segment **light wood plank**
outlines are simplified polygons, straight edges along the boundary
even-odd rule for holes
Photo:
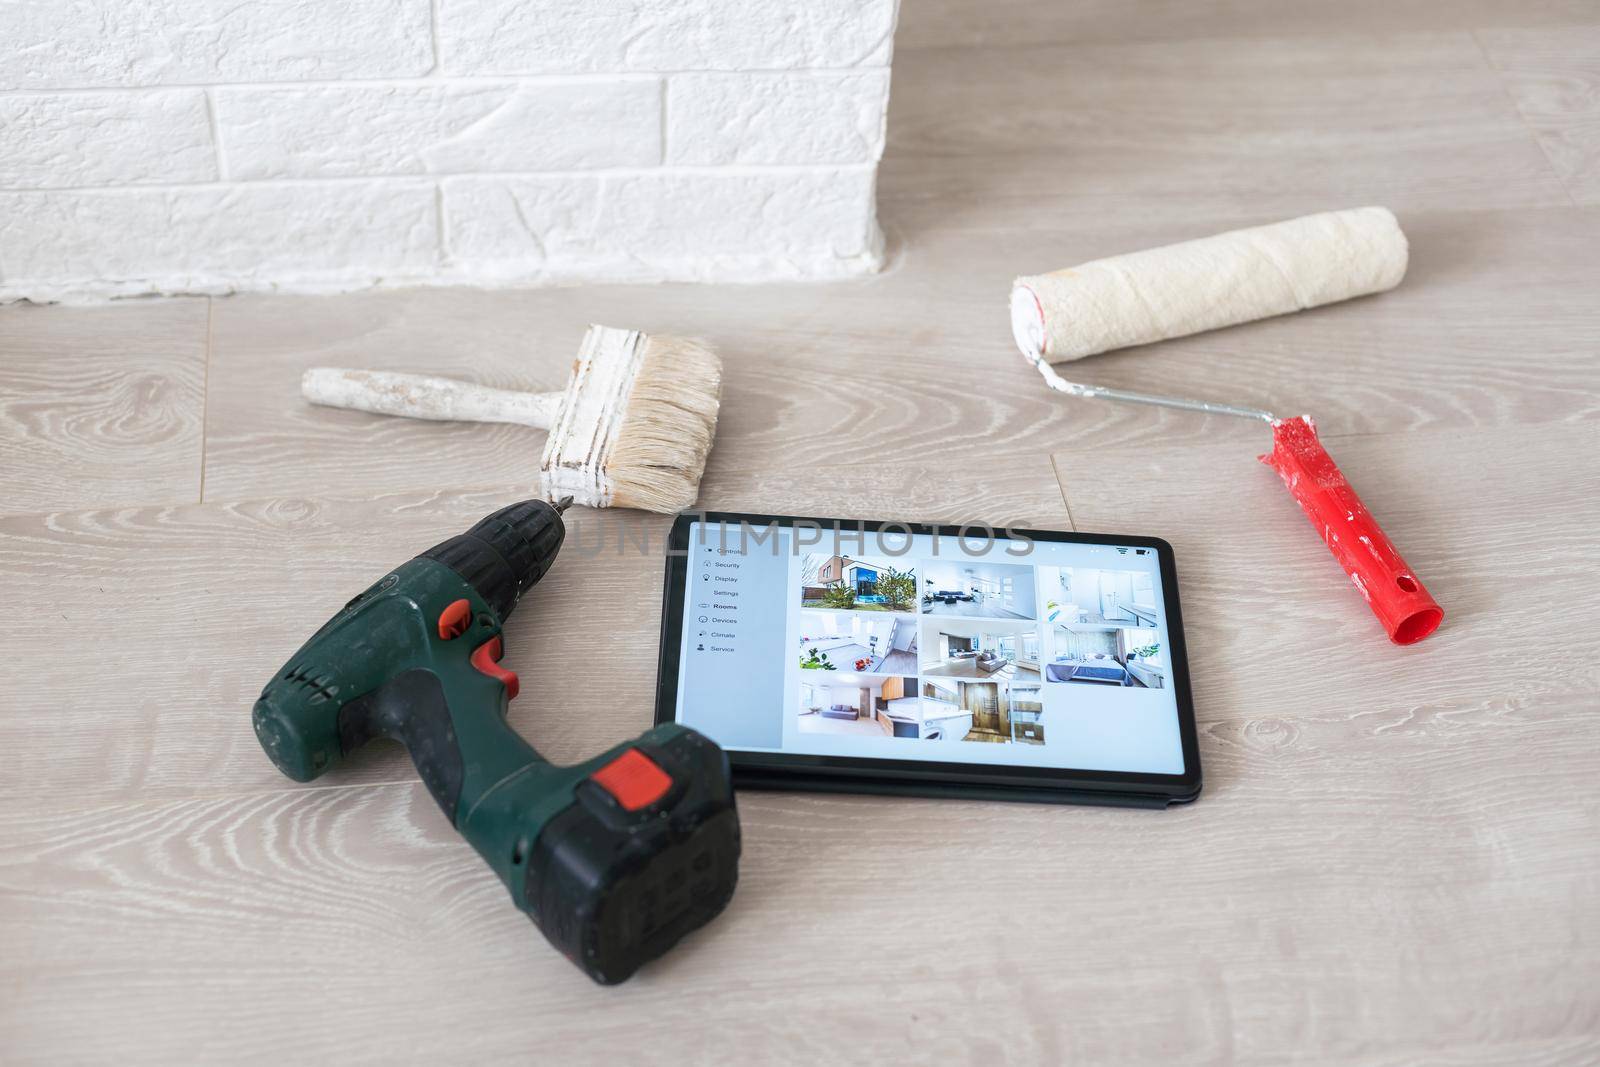
[[[162,1062],[190,1058],[330,1060],[357,1048],[364,1059],[477,1060],[542,1051],[565,1062],[606,1062],[628,1053],[654,1063],[858,1060],[942,1063],[1002,1058],[1034,1062],[1277,1063],[1291,1051],[1318,1061],[1579,1063],[1596,1049],[1590,978],[1600,964],[1593,843],[1600,813],[1595,804],[1539,805],[1552,781],[1590,780],[1600,768],[1589,705],[1571,699],[1544,703],[1536,716],[1437,734],[1350,712],[1290,739],[1259,727],[1216,766],[1239,783],[1184,812],[1157,813],[950,802],[748,794],[740,798],[746,845],[741,887],[726,915],[619,990],[595,989],[545,946],[417,785],[301,790],[90,810],[0,810],[0,923],[10,990],[0,1013],[12,1056]]]
[[[703,509],[936,523],[985,525],[1014,528],[1071,529],[1071,519],[1048,457],[1036,452],[1013,454],[986,451],[982,464],[893,464],[721,471],[705,487],[700,505]]]
[[[0,511],[28,511],[118,504],[194,501],[200,496],[207,310],[204,298],[118,305],[114,307],[61,309],[19,305],[0,308],[0,473],[3,477]]]
[[[1376,37],[1356,35],[1093,44],[961,51],[913,51],[898,57],[889,117],[889,144],[880,179],[884,215],[900,230],[1074,228],[1121,216],[1190,226],[1208,217],[1248,215],[1269,220],[1374,202],[1402,214],[1447,210],[1565,206],[1570,203],[1556,173],[1534,143],[1471,32]]]
[[[1073,3],[1041,3],[1036,0],[992,0],[978,5],[967,0],[903,0],[895,44],[897,61],[916,49],[981,46],[996,47],[1103,42],[1339,35],[1359,30],[1373,35],[1472,29],[1476,27],[1538,27],[1594,24],[1595,12],[1590,0],[1349,0],[1335,5],[1313,0],[1201,0],[1079,0]]]
[[[1496,69],[1502,71],[1508,91],[1576,203],[1600,206],[1600,14],[1586,26],[1553,29],[1494,29],[1481,31],[1478,35]]]

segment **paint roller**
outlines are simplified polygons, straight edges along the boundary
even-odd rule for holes
[[[1263,410],[1227,403],[1152,395],[1067,381],[1050,364],[1135,345],[1140,345],[1283,314],[1391,289],[1403,278],[1408,260],[1408,243],[1393,214],[1383,207],[1369,207],[1314,215],[1086,263],[1070,269],[1016,279],[1011,293],[1011,320],[1017,345],[1053,389],[1071,396],[1147,404],[1262,420],[1272,428],[1273,448],[1259,458],[1275,470],[1395,643],[1412,644],[1432,634],[1444,613],[1399,554],[1321,444],[1310,415],[1283,419]]]

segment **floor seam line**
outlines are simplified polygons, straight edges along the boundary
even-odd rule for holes
[[[213,350],[214,297],[207,296],[207,315],[202,384],[202,413],[201,426],[199,494],[197,503],[203,504],[205,500],[205,487],[208,445],[209,385],[209,374]]]
[[[1510,105],[1518,122],[1531,138],[1572,207],[1582,207],[1545,145],[1538,130],[1533,127],[1518,101],[1511,91],[1502,72],[1496,65],[1481,37],[1478,28],[1472,28],[1468,32],[1492,76],[1501,89],[1502,94]]]
[[[1078,528],[1072,513],[1065,484],[1055,454],[1050,452],[1049,457],[1053,475],[1056,481],[1066,515],[1069,527],[1074,532],[1078,532]]]

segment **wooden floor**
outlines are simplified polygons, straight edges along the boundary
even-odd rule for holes
[[[879,278],[831,286],[610,288],[137,301],[100,309],[0,308],[0,755],[0,1062],[699,1062],[1592,1064],[1600,1060],[1600,13],[1593,0],[1233,0],[904,0],[880,193],[894,261]],[[301,368],[322,363],[452,373],[499,385],[556,387],[588,321],[708,336],[728,362],[724,415],[701,501],[739,510],[1001,522],[1166,536],[1178,550],[1207,784],[1199,803],[1170,813],[773,794],[741,796],[746,853],[728,914],[622,988],[599,990],[553,954],[446,822],[397,748],[377,749],[311,788],[287,783],[260,754],[247,711],[264,680],[317,623],[385,567],[529,489],[541,438],[529,429],[417,424],[307,407],[296,392]],[[1391,646],[1257,454],[1263,431],[1247,423],[1069,400],[1047,392],[1011,346],[1004,299],[1012,276],[1294,214],[1370,203],[1393,207],[1413,242],[1410,276],[1390,295],[1075,364],[1087,380],[1315,413],[1330,449],[1447,612],[1438,635],[1411,649]],[[524,679],[513,723],[556,760],[574,760],[643,729],[650,719],[661,571],[657,558],[568,553],[509,624],[507,665]],[[619,512],[608,521],[660,535],[666,519]]]
[[[901,650],[893,650],[887,654],[875,669],[876,673],[895,675],[915,675],[918,669],[918,660],[915,653]]]

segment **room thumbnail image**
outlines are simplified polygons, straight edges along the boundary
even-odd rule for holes
[[[921,639],[923,675],[1008,682],[1036,682],[1040,680],[1039,623],[1032,621],[984,621],[925,616]]]
[[[851,673],[808,676],[801,682],[798,709],[798,728],[801,733],[877,737],[921,737],[921,722],[916,677],[893,675],[888,676]]]
[[[1050,647],[1044,670],[1045,682],[1157,689],[1166,687],[1168,657],[1159,640],[1160,607],[1157,600],[1152,572],[1114,569],[1040,567],[1040,578],[1045,600],[1045,625]]]
[[[923,679],[919,712],[924,720],[940,723],[951,738],[974,742],[1045,744],[1045,737],[1040,683],[1033,682],[972,681],[932,677]]]
[[[803,559],[801,570],[801,598],[803,607],[843,610],[910,612],[915,610],[918,585],[914,567],[909,561],[899,561],[905,566],[896,566],[896,561],[880,557],[810,554]]]
[[[807,670],[881,674],[915,674],[918,668],[919,638],[915,617],[826,611],[807,611],[800,614],[798,651],[801,668]]]
[[[1033,569],[1027,566],[975,561],[949,561],[945,562],[925,562],[922,567],[921,611],[929,615],[1010,619],[1033,619],[1037,615]]]

